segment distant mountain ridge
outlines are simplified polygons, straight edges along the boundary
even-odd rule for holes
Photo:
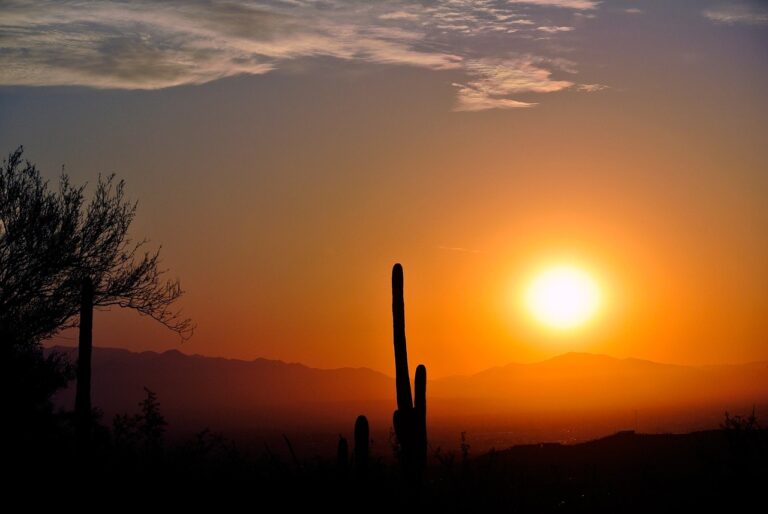
[[[292,420],[298,417],[320,421],[328,405],[345,404],[345,410],[355,407],[363,408],[368,403],[387,400],[395,380],[367,368],[343,368],[332,370],[320,370],[300,364],[264,359],[248,361],[184,354],[176,350],[137,353],[122,349],[95,347],[93,353],[93,405],[102,409],[107,416],[136,410],[136,404],[143,398],[145,386],[157,393],[164,412],[172,419],[187,423],[209,424],[218,421],[228,425],[246,420],[256,425],[269,425],[280,419]],[[56,404],[64,408],[71,406],[74,399],[74,387],[59,394]],[[68,355],[72,363],[76,361],[77,349],[70,347],[52,347],[46,351],[57,351]]]
[[[510,364],[469,375],[432,380],[427,384],[428,414],[433,423],[467,426],[518,423],[527,427],[568,416],[568,423],[589,423],[593,420],[621,419],[606,426],[606,432],[627,426],[625,421],[640,410],[644,420],[654,419],[654,428],[664,429],[666,412],[679,416],[675,426],[684,426],[692,412],[706,412],[713,421],[725,411],[768,405],[768,363],[696,367],[581,353],[570,353],[532,364]],[[374,426],[389,427],[394,406],[394,378],[367,368],[315,369],[302,364],[263,359],[248,361],[184,354],[175,350],[160,353],[96,347],[93,354],[93,405],[103,410],[107,420],[118,413],[135,412],[145,386],[157,393],[164,414],[174,426],[233,428],[239,430],[295,427],[335,430],[365,412]],[[55,403],[62,408],[71,408],[74,397],[73,386],[58,395]],[[60,351],[76,361],[76,347],[53,347],[46,351]],[[700,428],[702,423],[692,423],[689,429]]]
[[[465,377],[454,377],[436,381],[432,386],[433,395],[461,398],[478,398],[515,403],[526,411],[530,406],[537,407],[568,409],[595,409],[624,406],[628,408],[670,407],[715,404],[727,405],[737,401],[759,403],[768,399],[768,362],[702,367],[655,363],[651,361],[632,358],[621,359],[607,356],[582,353],[568,353],[547,360],[530,364],[514,364],[490,369]]]

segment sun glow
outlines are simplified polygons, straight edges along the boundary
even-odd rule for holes
[[[595,315],[600,303],[600,292],[596,283],[589,274],[578,268],[571,266],[558,266],[547,269],[535,277],[528,288],[525,297],[526,305],[535,319],[547,326],[559,330],[567,330],[575,328],[583,324]]]

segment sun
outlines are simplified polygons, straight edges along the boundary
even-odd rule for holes
[[[569,330],[581,326],[594,316],[599,307],[600,301],[600,290],[594,279],[585,271],[577,267],[566,265],[561,265],[546,269],[534,278],[526,291],[525,300],[526,305],[535,319],[548,327],[558,330]]]

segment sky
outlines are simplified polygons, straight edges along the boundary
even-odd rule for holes
[[[186,342],[146,318],[125,310],[96,313],[95,345],[251,359],[264,356],[320,367],[365,366],[393,374],[389,280],[392,263],[401,262],[405,268],[406,322],[411,363],[426,362],[432,377],[468,373],[512,362],[531,362],[574,350],[692,365],[768,360],[768,94],[768,2],[741,0],[533,0],[361,1],[23,2],[0,2],[0,152],[6,154],[23,144],[26,156],[54,182],[63,165],[75,183],[95,183],[99,173],[117,173],[139,206],[132,233],[162,246],[163,261],[187,292],[178,305],[198,324],[193,338]],[[585,269],[601,287],[602,302],[595,318],[578,329],[557,332],[537,324],[520,303],[526,286],[539,271],[564,262]],[[75,334],[63,333],[51,342],[74,345]]]

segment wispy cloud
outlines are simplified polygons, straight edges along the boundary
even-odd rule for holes
[[[480,111],[492,109],[514,109],[535,107],[538,103],[525,102],[511,99],[494,97],[490,96],[483,91],[467,85],[455,83],[454,86],[458,88],[457,102],[454,110],[458,112],[464,111],[469,112]]]
[[[564,8],[582,10],[596,9],[601,2],[598,0],[508,0],[509,3],[516,4],[527,4],[540,6]]]
[[[437,246],[437,249],[448,251],[464,253],[478,254],[482,253],[481,251],[462,247],[448,246],[444,246],[440,245],[442,246]]]
[[[439,0],[426,6],[412,1],[370,2],[355,0],[180,1],[138,0],[127,2],[112,0],[88,3],[72,0],[30,2],[14,0],[4,2],[0,22],[0,85],[64,85],[127,89],[153,89],[204,83],[238,74],[266,74],[291,60],[319,57],[439,70],[457,70],[468,78],[457,86],[458,110],[531,107],[538,103],[506,98],[513,93],[551,93],[571,86],[572,82],[553,80],[548,66],[557,67],[555,56],[547,60],[509,58],[509,52],[520,46],[519,52],[534,55],[533,35],[543,32],[554,38],[575,28],[551,23],[574,12],[594,12],[601,2],[589,0]],[[488,37],[505,38],[489,46]],[[566,13],[552,18],[553,7]]]
[[[702,12],[704,16],[714,22],[724,24],[737,24],[764,25],[768,25],[768,8],[764,5],[759,6],[754,4],[740,3],[735,4],[729,4],[714,8],[707,9]]]
[[[580,84],[576,86],[576,90],[583,92],[592,93],[602,91],[609,88],[609,86],[601,84]]]
[[[548,33],[552,34],[560,32],[569,32],[574,30],[574,27],[564,26],[541,26],[536,28],[537,30]]]
[[[536,64],[535,59],[529,57],[520,59],[508,60],[482,59],[465,63],[465,68],[470,76],[475,78],[464,84],[453,84],[459,89],[455,111],[476,111],[497,108],[503,108],[507,109],[532,107],[537,104],[508,98],[510,95],[528,93],[549,93],[566,89],[574,85],[571,81],[553,80],[550,71]]]
[[[385,13],[378,16],[379,19],[386,20],[416,20],[420,17],[417,14],[409,12],[403,11],[394,11]]]

